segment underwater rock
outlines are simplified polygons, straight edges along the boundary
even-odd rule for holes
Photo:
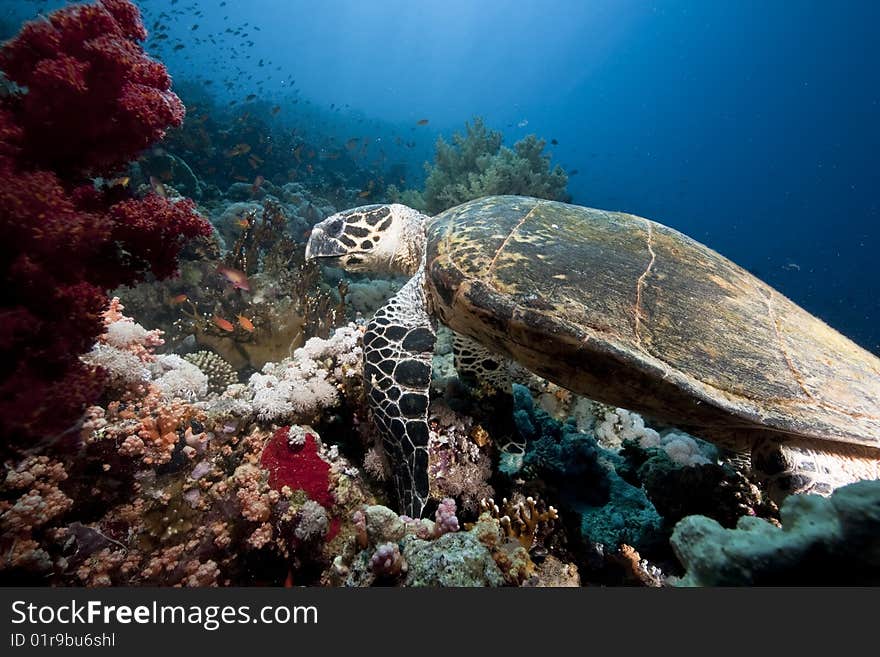
[[[247,201],[251,199],[261,199],[266,193],[262,188],[258,189],[254,189],[253,183],[235,182],[228,187],[225,193],[225,197],[233,201]]]
[[[550,554],[538,567],[534,575],[524,582],[522,586],[545,588],[578,587],[582,585],[577,568],[574,564],[564,562]]]
[[[733,527],[741,516],[755,515],[763,503],[759,489],[740,472],[725,464],[706,463],[684,466],[676,462],[664,451],[658,448],[652,448],[644,451],[636,474],[637,480],[641,482],[651,502],[667,523],[674,523],[688,515],[703,515],[711,517],[726,527]],[[628,444],[623,453],[629,456],[632,451],[642,449]]]
[[[405,583],[409,586],[446,586],[467,587],[500,586],[504,584],[504,579],[490,552],[473,534],[466,532],[445,533],[434,541],[426,541],[410,536],[404,537],[402,551],[408,567]]]
[[[406,532],[405,524],[398,514],[389,508],[379,505],[367,506],[363,511],[366,523],[366,531],[369,542],[374,545],[401,541]]]
[[[787,498],[780,509],[781,528],[761,519],[747,516],[740,518],[735,529],[725,529],[719,523],[704,516],[688,516],[676,525],[671,540],[673,550],[688,572],[676,583],[686,586],[876,585],[880,584],[880,481],[862,481],[839,488],[828,498],[815,495],[793,495]]]

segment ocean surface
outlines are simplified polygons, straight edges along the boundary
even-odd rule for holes
[[[878,153],[880,149],[880,41],[876,37],[880,6],[874,2],[723,2],[604,0],[565,2],[551,0],[329,1],[262,0],[236,1],[139,0],[150,35],[146,50],[167,65],[182,98],[206,97],[220,106],[249,97],[280,107],[279,124],[338,141],[367,135],[385,149],[372,167],[394,169],[409,186],[419,186],[438,135],[448,138],[476,115],[503,134],[507,145],[533,132],[547,141],[553,160],[570,172],[568,190],[576,204],[637,213],[681,230],[733,259],[869,350],[880,353],[880,276],[876,275],[880,217]],[[0,37],[10,37],[24,20],[67,3],[46,1],[6,0],[0,6]]]

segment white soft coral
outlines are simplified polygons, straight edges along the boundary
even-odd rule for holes
[[[267,363],[261,373],[253,374],[247,384],[253,393],[253,406],[261,421],[301,423],[311,421],[323,410],[338,405],[341,391],[353,379],[359,379],[362,375],[361,328],[354,324],[337,329],[329,339],[313,337],[293,353],[293,357],[277,363]]]
[[[202,400],[207,396],[209,383],[208,378],[196,365],[174,354],[156,356],[156,362],[150,366],[155,377],[155,382],[167,397],[182,399],[192,402]]]

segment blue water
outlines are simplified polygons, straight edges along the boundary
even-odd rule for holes
[[[410,184],[418,183],[437,134],[449,135],[477,114],[511,143],[531,132],[559,142],[552,149],[554,160],[572,172],[569,189],[578,204],[637,213],[680,229],[741,264],[868,349],[880,353],[880,277],[875,273],[880,229],[880,171],[876,157],[880,149],[880,41],[876,37],[880,4],[873,2],[738,2],[602,0],[567,2],[543,0],[342,1],[302,2],[288,0],[206,1],[141,0],[147,27],[158,20],[167,27],[168,41],[150,41],[147,48],[166,63],[177,82],[202,84],[222,101],[254,93],[285,108],[279,119],[344,138],[365,135],[386,140],[388,160],[406,165]],[[4,0],[0,15],[5,27],[65,3]],[[415,142],[412,148],[395,148],[389,141],[395,133]]]

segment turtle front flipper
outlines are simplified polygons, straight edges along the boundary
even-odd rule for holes
[[[428,413],[432,360],[436,335],[434,323],[427,312],[423,285],[424,277],[420,271],[400,291],[378,310],[368,324],[364,339],[364,366],[366,391],[374,421],[382,437],[384,448],[392,463],[394,488],[402,512],[415,518],[420,517],[427,503],[429,494],[428,469]]]

